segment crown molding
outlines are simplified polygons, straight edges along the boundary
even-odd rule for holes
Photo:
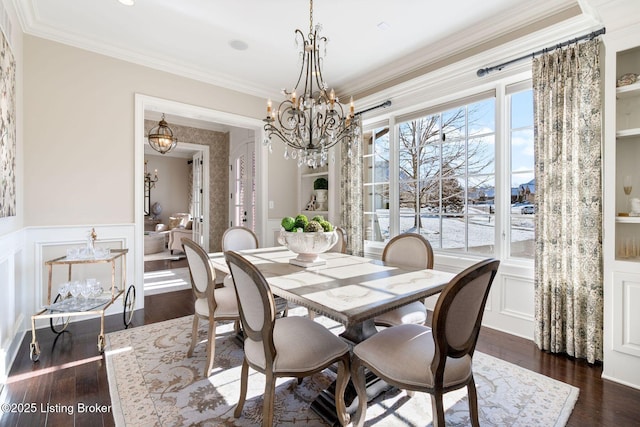
[[[504,14],[499,14],[479,25],[474,26],[413,53],[409,56],[395,62],[403,64],[401,76],[399,75],[397,65],[393,64],[368,74],[367,79],[361,79],[359,84],[353,85],[349,88],[354,97],[370,94],[404,79],[409,79],[457,61],[463,58],[491,48],[497,46],[501,46],[525,35],[527,31],[531,32],[546,28],[558,22],[580,16],[581,10],[574,1],[569,0],[562,3],[549,6],[547,2],[538,2],[533,5],[522,5]]]
[[[382,116],[404,114],[405,109],[414,110],[446,101],[454,92],[456,97],[465,96],[464,91],[477,92],[494,85],[496,80],[511,79],[515,80],[529,78],[531,74],[531,62],[526,60],[511,65],[499,71],[494,71],[483,77],[477,77],[477,69],[508,61],[600,28],[601,24],[588,17],[581,15],[511,41],[474,55],[470,55],[461,60],[435,68],[421,75],[375,92],[358,100],[358,109],[362,110],[380,103],[388,99],[392,101],[392,106],[385,109]],[[377,115],[374,111],[365,117],[365,123],[370,116],[372,121],[379,120],[380,110]],[[418,105],[421,99],[424,105]]]
[[[38,17],[38,10],[31,1],[12,0],[17,11],[18,19],[24,33],[81,49],[161,71],[166,72],[210,84],[226,89],[263,98],[267,98],[278,95],[278,91],[237,79],[231,76],[219,73],[215,74],[198,68],[193,65],[176,63],[169,60],[164,60],[144,53],[132,52],[126,49],[111,46],[101,41],[65,31],[61,31],[41,23]]]

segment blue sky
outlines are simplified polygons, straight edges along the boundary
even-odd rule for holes
[[[512,187],[528,182],[534,178],[533,172],[534,164],[533,120],[533,95],[532,90],[519,92],[512,95],[511,99],[512,121],[511,125],[512,133],[512,154],[511,158],[512,166]]]

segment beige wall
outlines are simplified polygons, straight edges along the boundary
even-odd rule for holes
[[[31,36],[24,36],[24,110],[25,201],[24,205],[25,225],[105,224],[134,222],[134,94],[139,93],[256,118],[264,116],[265,101],[261,99],[57,43]],[[279,166],[280,173],[288,171]],[[287,170],[295,172],[290,164]]]
[[[155,169],[157,169],[159,178],[151,192],[150,202],[152,206],[155,202],[159,202],[162,208],[160,219],[162,223],[168,224],[168,219],[172,214],[177,213],[189,212],[189,203],[190,175],[191,165],[187,164],[188,159],[184,158],[162,156],[160,155],[145,155],[145,160],[148,160],[148,171],[153,175]]]

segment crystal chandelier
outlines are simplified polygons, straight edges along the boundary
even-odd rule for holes
[[[164,112],[158,125],[150,130],[148,136],[148,140],[151,147],[162,154],[166,154],[174,148],[176,147],[178,141],[176,137],[173,136],[173,131],[169,127],[165,119]]]
[[[302,62],[297,83],[292,91],[282,90],[286,98],[275,111],[269,99],[267,106],[267,116],[264,120],[265,142],[271,152],[271,139],[275,135],[286,144],[284,158],[297,159],[298,166],[306,165],[313,168],[323,166],[327,163],[328,149],[339,143],[348,143],[348,155],[351,156],[351,147],[359,142],[360,128],[358,116],[354,114],[354,106],[352,98],[348,112],[340,102],[333,89],[329,91],[322,75],[322,64],[326,51],[327,37],[320,37],[321,25],[313,26],[313,0],[310,0],[310,20],[308,37],[298,28],[295,32],[296,42]]]

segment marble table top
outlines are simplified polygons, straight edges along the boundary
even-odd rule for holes
[[[418,269],[387,264],[377,260],[333,252],[322,253],[321,257],[327,261],[325,265],[304,268],[289,264],[289,260],[297,255],[283,246],[240,251],[238,251],[257,267],[265,277],[274,293],[292,302],[320,313],[349,327],[405,304],[439,293],[456,274],[430,269]],[[222,252],[209,254],[215,269],[228,273],[228,268]]]

